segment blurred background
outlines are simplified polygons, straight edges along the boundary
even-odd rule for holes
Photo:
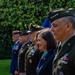
[[[49,11],[53,10],[51,9],[62,8],[75,8],[75,0],[0,0],[0,75],[10,75],[9,73],[10,59],[12,46],[13,44],[11,36],[12,31],[16,29],[19,30],[24,30],[28,29],[28,27],[30,23],[34,24],[38,24],[41,25],[43,23],[47,16]]]

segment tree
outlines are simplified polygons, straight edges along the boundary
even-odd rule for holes
[[[53,9],[60,8],[64,8],[75,7],[75,1],[73,0],[68,0],[70,1],[66,0],[0,0],[0,34],[1,32],[0,37],[0,58],[7,58],[10,57],[11,48],[13,43],[11,38],[11,34],[13,30],[17,29],[20,30],[24,30],[28,29],[28,27],[30,23],[34,24],[38,24],[40,25],[44,20],[47,16],[49,11],[51,11]],[[3,56],[4,54],[4,57]]]

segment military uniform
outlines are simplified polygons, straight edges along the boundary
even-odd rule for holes
[[[15,71],[18,71],[18,63],[17,65],[18,61],[18,53],[22,45],[19,40],[14,44],[14,45],[12,49],[12,53],[11,60],[10,69],[10,73],[14,74]]]
[[[75,75],[75,34],[71,36],[69,36],[70,37],[65,39],[67,40],[63,39],[64,40],[61,44],[61,49],[60,50],[58,49],[53,62],[53,74],[51,75]],[[62,9],[62,10],[53,11],[49,13],[49,16],[48,16],[51,22],[53,22],[53,21],[58,19],[61,18],[69,16],[71,16],[73,19],[75,16],[70,10],[66,10]],[[72,23],[70,20],[71,24],[72,24]],[[73,29],[72,33],[74,31]],[[67,36],[69,35],[65,35]]]
[[[26,59],[25,57],[25,67],[26,75],[36,75],[36,68],[41,56],[42,56],[42,53],[44,52],[41,52],[33,47],[35,46],[33,45],[31,45],[25,55]]]
[[[69,39],[64,45],[61,50],[61,51],[58,52],[55,57],[53,64],[54,64],[53,69],[53,75],[75,75],[75,35]]]
[[[23,37],[21,40],[22,46],[19,52],[18,59],[18,63],[19,73],[20,75],[24,75],[25,73],[25,68],[24,70],[25,63],[24,65],[25,61],[25,53],[27,52],[28,48],[28,47],[31,43],[32,42],[28,41],[28,36],[27,39],[25,41]],[[20,36],[24,36],[22,37],[27,36],[29,35],[27,34],[30,34],[26,31],[22,31],[21,33],[20,31]],[[27,41],[27,42],[26,43],[26,41]]]
[[[38,50],[34,48],[34,44],[35,45],[32,41],[32,43],[29,47],[25,55],[25,67],[26,75],[36,75],[36,68],[40,58],[42,54],[43,53]],[[29,33],[34,33],[32,32],[38,31],[44,28],[44,27],[37,25],[33,25],[31,23],[28,31]],[[35,36],[32,37],[35,38]],[[31,34],[31,35],[32,35],[33,34]],[[35,41],[35,40],[34,39],[34,41]]]
[[[29,46],[31,42],[27,42],[26,44],[22,45],[22,46],[19,52],[18,59],[18,64],[19,72],[24,73],[25,73],[24,64],[25,66],[25,53],[26,53],[28,49],[28,45]]]

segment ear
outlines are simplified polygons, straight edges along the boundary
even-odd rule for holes
[[[67,24],[67,31],[71,30],[72,28],[72,24],[73,23],[69,22]]]

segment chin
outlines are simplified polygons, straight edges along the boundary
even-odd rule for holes
[[[40,48],[38,49],[41,51],[42,51]]]

